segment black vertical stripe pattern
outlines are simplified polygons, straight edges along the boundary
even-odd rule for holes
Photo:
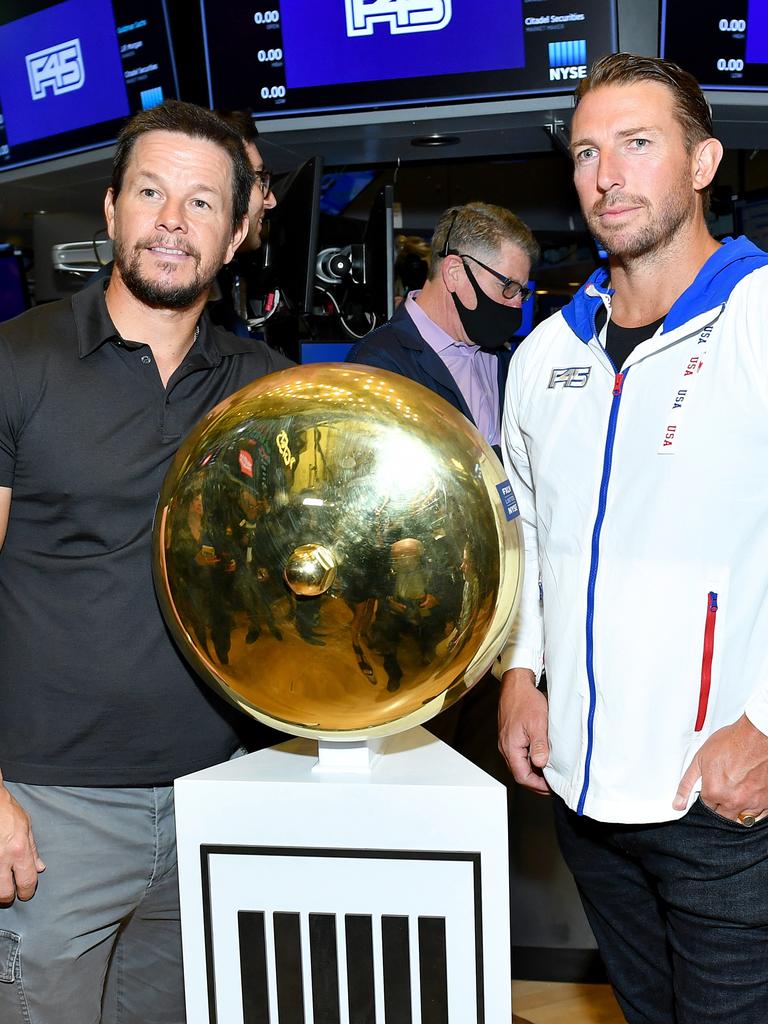
[[[421,1005],[421,1024],[448,1024],[447,968],[446,951],[446,930],[444,918],[430,917],[420,917],[418,921]]]
[[[372,926],[372,917],[368,915],[345,915],[345,928],[347,964],[349,1020],[351,1024],[375,1024],[375,1001]]]
[[[409,919],[404,916],[382,916],[382,945],[385,1013],[385,1024],[412,1024],[410,962]]]
[[[300,915],[296,913],[276,912],[273,917],[278,1011],[279,1024],[304,1024],[304,1003],[301,956]]]
[[[269,1024],[269,1006],[264,912],[238,911],[239,950],[244,1024]]]
[[[336,924],[336,916],[331,914],[309,913],[309,925],[313,1003],[313,1024],[340,1024],[340,1013]]]

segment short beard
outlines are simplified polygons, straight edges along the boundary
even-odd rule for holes
[[[133,295],[146,306],[159,309],[182,310],[190,307],[210,288],[221,266],[221,262],[206,267],[204,274],[198,251],[188,252],[197,260],[193,279],[185,284],[149,280],[142,276],[140,268],[141,253],[153,243],[146,241],[137,242],[129,257],[121,241],[114,239],[114,260],[123,282]]]
[[[608,253],[620,259],[632,260],[650,256],[664,249],[686,223],[693,218],[696,207],[696,198],[691,189],[690,175],[679,180],[677,187],[667,194],[655,213],[644,197],[620,193],[603,199],[594,205],[586,218],[591,231]],[[638,205],[651,210],[651,219],[645,226],[627,237],[620,228],[616,233],[601,231],[598,214],[616,205]]]

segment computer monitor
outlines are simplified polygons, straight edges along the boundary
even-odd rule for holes
[[[2,244],[0,248],[0,323],[12,318],[29,309],[29,298],[23,264],[20,254],[10,245]]]
[[[564,0],[452,0],[303,0],[271,0],[268,9],[247,0],[228,0],[224,19],[221,3],[201,0],[210,104],[217,108],[234,109],[248,105],[259,120],[309,113],[325,114],[355,109],[381,109],[571,91],[597,57],[617,49],[616,0],[583,0],[574,8]]]
[[[70,0],[0,5],[0,171],[113,143],[126,116],[154,106],[178,92],[165,0]]]
[[[377,171],[367,169],[365,170],[345,171],[323,174],[321,182],[320,203],[320,209],[322,213],[332,215],[341,215],[349,205],[376,177]]]
[[[395,259],[393,205],[394,190],[392,185],[386,185],[375,198],[369,215],[364,235],[365,285],[365,297],[364,304],[367,312],[374,314],[378,319],[387,320],[394,314],[394,263]]]
[[[660,55],[679,64],[694,75],[704,89],[735,91],[768,91],[768,5],[762,0],[734,0],[727,4],[714,0],[698,0],[694,8],[688,0],[662,0],[660,32]]]
[[[264,246],[264,267],[266,279],[270,287],[278,289],[288,311],[299,315],[312,312],[318,239],[320,184],[323,167],[322,158],[316,155],[287,176],[277,180],[273,187],[278,206],[269,214],[268,237]]]

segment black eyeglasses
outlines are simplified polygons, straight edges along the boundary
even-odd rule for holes
[[[257,184],[265,198],[268,194],[271,186],[272,172],[268,170],[263,169],[254,171],[255,184]]]
[[[463,253],[449,247],[450,236],[459,211],[454,211],[441,255],[444,258],[451,255],[459,257],[462,261],[471,260],[496,278],[502,285],[502,295],[504,299],[511,300],[520,297],[522,302],[526,302],[533,293],[533,289],[501,274],[472,255]]]

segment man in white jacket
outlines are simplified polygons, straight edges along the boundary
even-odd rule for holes
[[[503,658],[500,746],[518,783],[553,796],[559,838],[627,1020],[634,1024],[763,1024],[768,1012],[768,472],[768,256],[743,238],[717,243],[706,228],[707,194],[722,155],[700,87],[691,76],[669,62],[619,53],[599,60],[577,91],[571,146],[577,191],[588,226],[610,254],[609,265],[596,271],[571,303],[528,336],[511,363],[504,414],[504,455],[523,518],[526,546],[526,577],[520,613]],[[537,687],[546,661],[547,694]]]

